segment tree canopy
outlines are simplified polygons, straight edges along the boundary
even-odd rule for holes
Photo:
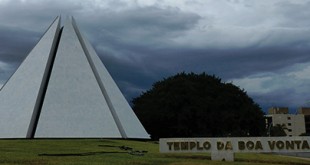
[[[220,78],[203,73],[202,74],[188,73],[183,72],[160,81],[154,83],[152,88],[133,100],[133,109],[144,126],[153,139],[168,137],[214,137],[237,136],[260,136],[265,132],[264,115],[259,106],[247,95],[245,91],[236,86],[231,83],[223,83]]]

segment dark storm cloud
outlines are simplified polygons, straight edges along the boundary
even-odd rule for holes
[[[306,98],[310,98],[310,94],[307,92],[302,92],[302,95],[300,94],[301,92],[297,91],[293,88],[289,88],[285,89],[279,89],[263,95],[261,94],[253,94],[252,97],[262,108],[266,110],[267,109],[271,107],[278,107],[276,106],[289,107],[292,113],[296,112],[297,108],[310,106],[309,101],[309,99],[304,99]],[[307,87],[309,84],[308,82]],[[279,99],[274,99],[277,98]]]
[[[150,88],[152,83],[179,72],[205,72],[219,76],[225,81],[241,82],[248,92],[252,96],[262,105],[272,105],[267,102],[281,95],[295,94],[293,96],[274,101],[282,104],[291,99],[296,101],[294,105],[302,103],[298,99],[305,100],[310,96],[306,95],[302,98],[302,90],[307,91],[310,80],[297,77],[288,77],[296,80],[287,82],[286,87],[279,85],[279,89],[272,86],[286,79],[287,73],[291,72],[291,66],[303,64],[296,72],[303,69],[310,61],[310,31],[308,19],[310,15],[310,2],[298,1],[266,1],[219,1],[203,0],[170,2],[164,0],[148,5],[142,5],[143,0],[129,1],[116,0],[96,1],[57,1],[34,1],[7,1],[0,4],[0,84],[8,78],[8,73],[12,73],[33,47],[55,17],[61,14],[64,21],[66,15],[73,15],[80,29],[87,37],[127,98],[129,100]],[[254,77],[262,81],[258,86],[250,85]],[[270,73],[280,75],[275,78],[263,73]],[[256,89],[264,89],[265,93],[257,93]],[[297,88],[294,81],[300,81]],[[269,84],[262,88],[261,84]]]
[[[178,47],[173,45],[171,39],[175,36],[182,35],[183,32],[194,27],[200,19],[200,16],[192,13],[183,12],[178,9],[172,8],[162,9],[155,7],[146,7],[144,8],[136,8],[129,10],[119,12],[107,11],[97,12],[98,16],[91,19],[85,19],[87,23],[86,23],[80,27],[87,29],[96,29],[87,32],[91,39],[94,37],[93,44],[101,58],[109,69],[113,77],[118,81],[119,85],[123,91],[127,88],[133,89],[128,84],[134,84],[140,88],[132,87],[141,90],[129,95],[131,96],[135,95],[142,90],[148,89],[152,83],[162,78],[175,70],[169,70],[168,66],[173,65],[173,61],[174,55],[167,52],[176,53],[174,50],[178,51]],[[95,20],[102,22],[98,25]]]
[[[26,1],[14,0],[8,1],[0,5],[0,24],[5,24],[9,26],[16,27],[33,30],[33,31],[40,32],[46,30],[41,28],[45,26],[50,23],[50,20],[61,14],[71,14],[75,13],[83,8],[79,2],[63,1],[63,2],[55,0],[55,1],[51,0],[41,1]]]
[[[18,66],[35,45],[54,18],[59,15],[59,11],[61,11],[69,8],[72,12],[79,7],[67,7],[70,5],[65,5],[66,3],[61,4],[57,3],[53,3],[53,1],[45,1],[45,3],[38,3],[34,1],[29,2],[17,1],[8,1],[1,4],[0,7],[0,53],[1,61],[8,63],[9,66],[13,64],[13,71]],[[4,78],[1,75],[0,79]],[[13,72],[11,69],[10,73]],[[8,79],[6,77],[3,79]]]
[[[134,92],[133,94],[127,94],[131,97],[141,91],[146,89],[155,81],[167,75],[166,71],[162,72],[162,70],[157,68],[156,63],[162,61],[153,61],[152,58],[156,58],[161,59],[160,54],[158,51],[159,47],[169,47],[170,42],[169,38],[179,35],[183,32],[194,27],[201,17],[196,14],[181,11],[176,8],[161,9],[156,7],[136,7],[131,9],[122,11],[104,10],[95,11],[76,17],[78,23],[96,48],[100,56],[123,91]],[[31,13],[14,19],[14,15],[12,18],[16,23],[6,22],[7,27],[2,27],[0,38],[7,41],[1,47],[6,49],[1,52],[1,60],[10,63],[15,62],[20,63],[29,51],[39,39],[40,33],[28,30],[33,28],[38,29],[43,33],[41,28],[33,26],[28,22],[24,28],[22,20],[32,16]],[[16,9],[21,9],[20,13],[26,12],[33,8],[33,14],[34,20],[29,19],[32,22],[37,22],[40,26],[55,16],[50,16],[52,12],[56,7],[51,4],[50,8],[45,11],[47,14],[41,17],[34,17],[34,13],[41,12],[36,8],[40,8],[40,3],[28,8],[19,2]],[[6,10],[2,10],[1,14],[13,15],[13,12]],[[76,13],[73,9],[70,13]],[[15,27],[17,23],[20,27]],[[146,57],[151,57],[151,59],[145,58]],[[128,87],[128,84],[133,85]],[[133,88],[137,89],[135,92]]]
[[[14,63],[19,63],[23,59],[25,58],[25,54],[30,51],[35,44],[39,38],[40,34],[18,28],[12,28],[1,26],[0,27],[0,37],[1,41],[0,46],[1,47],[0,51],[1,61],[5,62]]]
[[[40,35],[31,31],[24,30],[20,28],[16,27],[11,27],[1,26],[0,24],[0,64],[2,63],[2,66],[0,65],[0,87],[5,82],[16,69],[26,56],[26,54],[30,52],[32,48],[40,37]]]
[[[110,11],[100,11],[93,17],[86,15],[79,19],[84,19],[85,28],[92,28],[93,30],[87,32],[95,37],[97,42],[103,42],[104,44],[98,43],[104,46],[107,45],[108,47],[112,46],[118,49],[131,50],[131,48],[142,51],[146,51],[146,49],[154,49],[159,46],[166,46],[164,45],[170,43],[169,38],[180,35],[185,31],[192,28],[196,25],[200,18],[197,14],[181,12],[180,10],[172,8],[162,9],[155,7],[146,7],[142,8],[135,8],[128,10],[118,12]]]

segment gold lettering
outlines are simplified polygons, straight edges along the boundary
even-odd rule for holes
[[[169,145],[169,150],[173,150],[172,149],[173,142],[167,142],[168,147]]]
[[[253,150],[254,148],[254,142],[250,141],[249,140],[246,144],[247,149],[249,150]]]
[[[232,139],[221,139],[220,137],[219,141],[216,142],[216,146],[212,146],[211,142],[206,139],[206,141],[196,141],[192,140],[186,141],[181,141],[173,142],[175,141],[166,142],[166,146],[169,151],[181,151],[179,150],[186,151],[194,150],[201,151],[209,151],[210,149],[214,150],[215,148],[219,151],[222,151],[227,150],[225,151],[233,150],[234,145],[239,145],[235,147],[237,147],[239,151],[253,151],[253,150],[258,152],[265,149],[265,146],[262,145],[262,141],[256,139],[250,139],[243,141],[244,140],[238,141],[229,141]],[[266,139],[268,144],[270,150],[273,152],[273,150],[288,150],[292,151],[303,150],[310,150],[310,144],[308,140],[294,140],[279,138],[274,138],[274,140],[268,140]],[[237,144],[236,144],[231,142],[237,142]],[[265,143],[266,141],[263,141]]]
[[[302,149],[309,149],[309,145],[307,141],[308,140],[304,140],[302,144]]]
[[[196,143],[194,142],[190,142],[190,150],[191,150],[196,147]]]
[[[245,142],[241,141],[240,142],[239,140],[238,145],[239,150],[244,150],[245,148]]]
[[[179,146],[180,142],[174,142],[174,150],[180,150],[180,144]]]
[[[209,150],[211,147],[211,146],[210,142],[207,141],[203,143],[203,147],[205,150]]]
[[[217,149],[219,150],[223,150],[224,148],[224,143],[219,141],[218,143],[217,141]]]
[[[300,148],[301,141],[297,140],[295,141],[294,141],[297,146],[297,149],[301,149]]]
[[[268,141],[269,146],[271,150],[274,150],[275,146],[275,141]]]
[[[259,150],[257,149],[263,150],[263,149],[262,145],[260,141],[257,141],[255,146],[255,150]]]
[[[203,150],[203,147],[199,145],[201,144],[198,142],[197,143],[197,150]]]
[[[294,141],[285,141],[286,147],[287,150],[291,149],[294,150]]]
[[[283,149],[284,147],[284,142],[282,141],[278,141],[277,140],[276,145],[278,149]]]
[[[233,144],[229,141],[226,142],[225,150],[232,150],[233,149],[232,145]]]
[[[188,142],[181,142],[181,150],[188,150],[189,147]]]

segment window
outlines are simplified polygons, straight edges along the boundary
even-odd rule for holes
[[[288,132],[292,132],[292,129],[288,129]]]
[[[288,126],[291,126],[293,124],[289,123],[288,122]]]
[[[291,117],[287,117],[288,120],[291,120]]]

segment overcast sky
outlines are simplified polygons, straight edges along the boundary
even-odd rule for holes
[[[128,101],[149,89],[154,82],[183,71],[188,72],[215,74],[225,82],[232,82],[247,92],[264,110],[271,106],[287,106],[293,109],[303,106],[310,106],[310,0],[131,0],[28,0],[0,0],[0,86],[2,86],[16,69],[34,46],[57,15],[62,15],[64,20],[67,15],[74,15],[80,29],[87,37],[96,49],[98,54],[125,95]]]

